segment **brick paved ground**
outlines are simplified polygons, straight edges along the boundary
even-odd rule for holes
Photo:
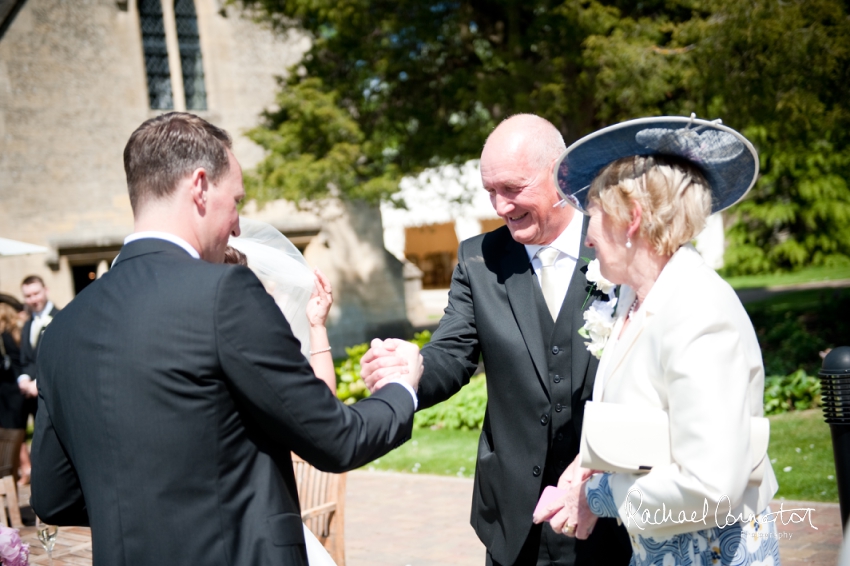
[[[349,474],[347,485],[346,514],[346,566],[484,566],[484,549],[469,524],[472,480],[423,475],[357,471]],[[777,518],[777,529],[780,535],[780,555],[783,566],[836,566],[842,539],[838,504],[783,501],[783,519]],[[811,512],[799,511],[795,517],[788,510],[813,508]],[[779,501],[772,503],[773,512],[780,511]]]
[[[423,475],[357,471],[348,474],[345,527],[347,566],[482,566],[484,562],[484,548],[468,524],[473,480]],[[780,553],[783,566],[835,566],[842,541],[839,507],[835,504],[783,501],[781,505],[784,513],[777,521],[777,529],[780,534]],[[60,553],[74,550],[55,561],[56,566],[73,565],[82,566],[91,564],[91,553],[80,546],[88,535],[88,529],[62,528],[56,550]],[[32,563],[45,563],[46,556],[35,540],[33,527],[23,533],[34,548]],[[20,493],[23,506],[28,504],[29,490],[26,486]],[[771,507],[774,512],[780,511],[780,502],[774,502]]]

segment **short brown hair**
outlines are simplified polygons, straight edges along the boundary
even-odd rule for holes
[[[178,182],[198,168],[204,168],[210,180],[214,183],[229,171],[229,160],[227,152],[232,146],[231,138],[225,131],[192,114],[183,112],[171,112],[147,120],[134,131],[124,149],[124,163],[131,205],[135,214],[139,205],[148,199],[156,199],[168,196],[175,188]]]
[[[21,284],[21,287],[35,283],[41,283],[42,287],[46,287],[43,279],[38,275],[30,275],[25,277]]]
[[[623,223],[630,222],[633,203],[639,203],[642,210],[642,218],[639,230],[640,235],[648,240],[659,255],[670,255],[702,231],[712,208],[712,195],[708,184],[700,170],[690,162],[670,156],[633,156],[619,159],[606,166],[594,179],[587,197],[589,203],[602,206],[603,211]]]

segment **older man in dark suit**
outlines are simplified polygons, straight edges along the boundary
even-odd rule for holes
[[[55,319],[42,337],[39,382],[39,409],[33,446],[33,508],[43,521],[64,525],[91,525],[95,565],[307,565],[291,450],[323,470],[339,472],[358,467],[404,442],[410,436],[421,362],[418,350],[409,348],[400,356],[399,380],[375,395],[350,407],[340,403],[313,373],[280,310],[252,272],[245,267],[221,264],[229,235],[239,235],[237,206],[244,196],[241,172],[225,132],[190,114],[170,113],[146,121],[129,139],[124,156],[136,232],[128,238],[112,269],[77,296]]]
[[[487,549],[487,565],[626,565],[632,553],[626,532],[612,521],[600,521],[589,540],[580,542],[532,522],[532,513],[544,486],[554,485],[578,453],[584,402],[590,398],[597,364],[579,335],[589,286],[584,274],[593,251],[583,245],[586,223],[571,207],[561,208],[551,168],[566,146],[560,134],[550,122],[533,115],[517,115],[501,123],[487,139],[480,161],[482,180],[496,212],[507,226],[462,242],[449,293],[449,304],[430,343],[422,349],[426,369],[418,393],[423,408],[447,399],[467,383],[482,356],[487,376],[488,404],[480,440],[473,495],[472,524]],[[394,363],[390,348],[377,341],[363,359],[363,377],[372,388],[393,368],[382,365]]]

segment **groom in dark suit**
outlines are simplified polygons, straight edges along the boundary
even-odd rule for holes
[[[244,196],[241,173],[226,133],[192,114],[170,113],[148,120],[133,133],[125,149],[124,159],[136,232],[128,237],[112,269],[82,292],[57,316],[41,339],[38,412],[33,448],[32,507],[43,521],[61,525],[91,525],[95,566],[222,565],[307,565],[307,560],[290,450],[322,470],[340,472],[358,467],[398,446],[410,436],[421,364],[417,349],[406,349],[398,381],[351,407],[342,404],[313,373],[279,308],[252,272],[245,267],[221,264],[230,234],[239,235],[238,204]]]
[[[472,506],[472,525],[487,549],[487,565],[626,565],[632,553],[626,531],[612,520],[600,520],[588,541],[577,541],[545,526],[532,524],[532,513],[544,486],[554,485],[578,453],[584,403],[590,398],[598,360],[590,355],[577,331],[585,324],[582,316],[589,290],[584,271],[594,251],[583,245],[586,222],[569,207],[560,207],[551,167],[566,147],[560,134],[548,121],[533,115],[517,115],[501,123],[487,139],[480,161],[482,180],[496,212],[507,226],[462,242],[445,313],[429,344],[422,349],[425,367],[418,395],[422,409],[449,398],[468,382],[482,356],[487,377],[488,404],[479,445]],[[370,388],[390,369],[383,368],[382,355],[391,353],[376,342],[363,359],[363,376]]]

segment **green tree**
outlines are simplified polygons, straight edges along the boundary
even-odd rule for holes
[[[250,136],[269,151],[249,192],[261,200],[284,197],[299,202],[333,196],[379,200],[396,192],[399,179],[429,167],[476,158],[486,136],[504,116],[529,111],[553,121],[569,142],[602,126],[638,116],[695,112],[705,118],[723,117],[727,124],[745,132],[761,152],[762,176],[753,192],[729,213],[727,269],[734,274],[789,269],[805,265],[850,262],[850,123],[847,88],[850,71],[850,19],[842,0],[489,0],[422,1],[412,0],[241,0],[242,4],[279,29],[301,29],[310,35],[313,44],[301,63],[292,68],[281,84],[278,106]]]
[[[726,257],[729,272],[746,273],[794,269],[809,265],[850,264],[850,97],[847,85],[850,80],[850,20],[846,6],[838,0],[758,0],[747,2],[718,0],[714,16],[703,23],[701,46],[695,52],[694,63],[705,71],[698,76],[693,89],[703,95],[703,107],[740,128],[760,150],[761,178],[747,199],[731,210],[731,226],[727,232],[730,245]]]
[[[245,0],[241,2],[278,28],[305,30],[313,40],[311,49],[281,84],[277,110],[267,113],[262,124],[249,135],[270,153],[258,170],[258,182],[250,192],[261,200],[283,197],[298,201],[337,195],[375,200],[393,194],[401,177],[430,167],[478,157],[485,137],[500,120],[519,111],[543,115],[558,126],[569,142],[610,122],[637,115],[661,112],[673,97],[681,73],[678,62],[650,50],[671,40],[667,27],[690,17],[689,1],[620,2],[520,0],[423,2],[419,0]],[[625,68],[614,56],[624,48],[630,50],[632,62],[641,61],[641,67],[628,70],[633,75],[652,74],[653,80],[615,98],[607,93],[606,61],[614,59],[620,70]]]

